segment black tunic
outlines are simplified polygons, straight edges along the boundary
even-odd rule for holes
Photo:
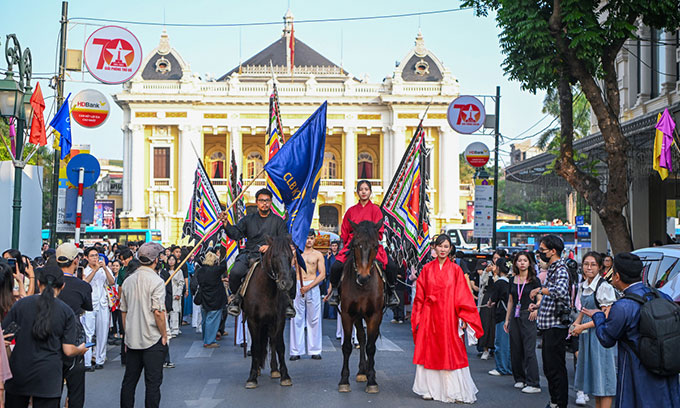
[[[287,232],[286,226],[284,220],[270,211],[267,217],[260,216],[259,212],[253,212],[248,214],[235,225],[226,225],[225,230],[230,239],[236,240],[247,239],[245,246],[245,252],[257,252],[260,246],[265,245],[267,237],[285,236]]]

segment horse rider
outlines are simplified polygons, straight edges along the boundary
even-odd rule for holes
[[[288,234],[284,220],[271,211],[272,194],[268,189],[264,188],[257,191],[256,198],[257,212],[250,212],[235,225],[228,224],[226,212],[221,213],[219,217],[223,224],[228,237],[237,241],[246,239],[245,247],[236,258],[229,275],[229,285],[232,297],[227,308],[228,315],[237,316],[241,313],[242,298],[239,293],[241,282],[250,268],[251,260],[258,259],[268,250],[267,237],[282,237]],[[288,305],[285,312],[287,317],[295,317],[293,302],[295,295],[295,285],[289,292]]]
[[[359,197],[359,202],[347,210],[343,219],[341,230],[341,237],[343,244],[343,248],[337,256],[335,261],[331,267],[330,276],[330,283],[332,287],[332,291],[328,303],[331,307],[339,304],[338,288],[342,275],[344,264],[347,258],[350,247],[350,243],[353,237],[353,231],[350,222],[351,220],[355,225],[367,220],[377,224],[384,216],[379,206],[373,203],[370,199],[372,192],[372,186],[368,180],[362,180],[357,183],[357,193]],[[386,307],[393,307],[399,305],[399,299],[396,294],[395,287],[397,272],[398,267],[387,255],[382,245],[379,245],[376,257],[376,261],[379,263],[386,281],[387,302]],[[384,225],[379,232],[379,239],[383,239]]]

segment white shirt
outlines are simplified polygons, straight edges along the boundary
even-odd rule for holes
[[[610,306],[617,300],[615,290],[612,285],[605,281],[601,285],[597,291],[597,302],[602,306]],[[598,281],[603,278],[598,274],[589,284],[586,278],[579,286],[580,293],[586,296],[592,294],[597,287]]]
[[[92,303],[95,310],[108,308],[109,306],[108,293],[106,288],[107,284],[107,276],[104,269],[102,268],[96,271],[94,276],[90,282],[92,289]],[[83,275],[84,277],[88,276],[93,272],[89,265],[84,270]]]

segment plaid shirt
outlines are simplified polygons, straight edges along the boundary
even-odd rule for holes
[[[558,260],[549,266],[547,276],[544,287],[548,289],[550,295],[544,295],[541,302],[537,319],[538,329],[545,330],[554,327],[564,327],[555,315],[556,303],[559,301],[565,307],[570,305],[570,300],[569,283],[570,285],[569,274],[566,265],[563,259]]]

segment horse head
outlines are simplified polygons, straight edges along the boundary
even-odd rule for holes
[[[382,218],[377,224],[370,221],[363,221],[358,224],[349,221],[353,231],[353,236],[350,251],[353,257],[357,284],[361,286],[367,282],[371,276],[371,269],[378,252],[379,244],[379,232],[383,225]]]
[[[292,266],[293,253],[291,250],[292,241],[289,235],[284,237],[268,237],[267,240],[268,249],[265,253],[263,258],[264,266],[268,274],[275,282],[279,291],[287,291],[291,289],[295,282],[295,276]]]

